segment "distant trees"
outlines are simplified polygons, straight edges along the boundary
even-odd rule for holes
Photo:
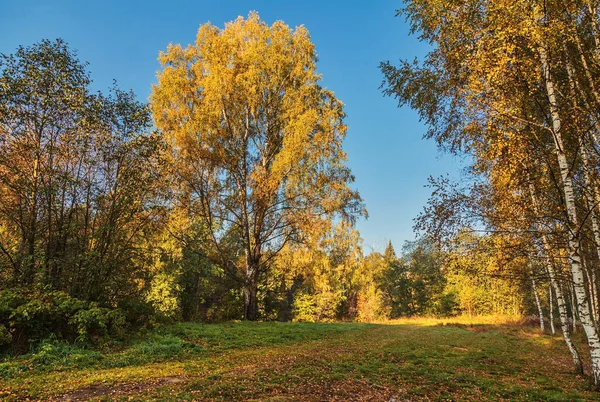
[[[178,201],[195,219],[200,219],[206,229],[206,240],[212,244],[210,259],[244,287],[244,318],[251,320],[258,318],[258,293],[260,279],[280,251],[291,241],[301,241],[306,232],[317,230],[336,214],[352,219],[364,210],[358,194],[350,188],[353,178],[345,164],[346,157],[341,146],[346,133],[342,104],[332,93],[319,85],[314,47],[304,26],[294,31],[280,21],[270,27],[259,19],[258,14],[252,12],[247,19],[239,18],[220,29],[209,24],[201,27],[195,44],[187,47],[171,46],[160,57],[163,68],[153,89],[152,108],[156,125],[171,143]]]

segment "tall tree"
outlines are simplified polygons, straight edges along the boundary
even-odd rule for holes
[[[346,134],[343,106],[333,93],[319,85],[320,76],[316,71],[316,52],[306,29],[301,26],[293,30],[278,20],[270,27],[255,13],[250,13],[247,19],[239,18],[221,29],[209,24],[200,27],[195,44],[185,47],[171,45],[159,58],[163,68],[153,89],[151,105],[155,122],[173,146],[172,153],[181,190],[180,201],[203,220],[210,231],[215,261],[243,286],[245,305],[244,318],[252,321],[258,317],[257,291],[259,278],[273,258],[288,242],[301,240],[302,232],[337,213],[351,219],[364,210],[358,193],[350,188],[353,178],[345,164],[346,156],[342,149],[342,142]]]

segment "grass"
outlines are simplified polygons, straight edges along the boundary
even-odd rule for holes
[[[590,391],[588,378],[573,375],[568,353],[560,336],[540,335],[536,328],[500,319],[462,319],[452,320],[414,319],[378,324],[270,323],[180,324],[165,326],[130,344],[107,350],[92,350],[56,343],[43,343],[35,353],[0,363],[0,400],[45,399],[70,392],[73,399],[113,400],[258,400],[281,401],[294,400],[471,401],[475,400],[556,401],[600,400],[600,394]]]

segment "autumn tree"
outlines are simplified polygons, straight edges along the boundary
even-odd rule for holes
[[[333,93],[320,85],[320,76],[316,71],[316,52],[306,29],[301,26],[293,30],[279,20],[269,27],[256,13],[250,13],[247,19],[239,18],[220,29],[210,24],[201,26],[194,44],[186,48],[171,44],[159,59],[163,67],[151,96],[151,107],[156,125],[172,145],[173,162],[176,166],[179,202],[203,221],[210,232],[214,261],[244,288],[244,319],[253,320],[258,316],[257,292],[259,279],[277,253],[290,241],[301,241],[303,231],[336,214],[350,219],[363,211],[359,195],[350,188],[353,178],[345,164],[346,156],[342,149],[342,142],[346,134],[343,106]]]

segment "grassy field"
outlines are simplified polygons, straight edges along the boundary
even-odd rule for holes
[[[419,319],[397,321],[384,324],[267,323],[181,324],[163,327],[127,345],[114,345],[104,350],[92,350],[49,342],[30,355],[5,360],[0,363],[0,400],[165,400],[223,400],[310,401],[334,400],[343,401],[434,401],[441,400],[474,401],[484,400],[551,401],[600,400],[600,395],[589,390],[589,379],[572,374],[570,359],[560,336],[540,335],[535,327],[494,321],[444,320]]]

